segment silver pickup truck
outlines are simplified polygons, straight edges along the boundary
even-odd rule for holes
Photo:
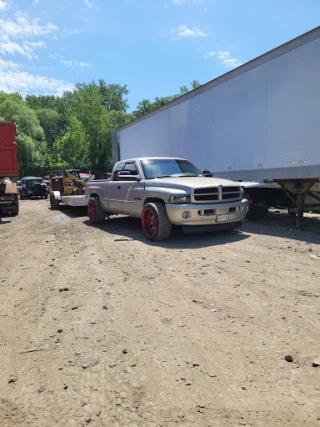
[[[172,225],[179,226],[185,231],[199,231],[203,229],[210,231],[230,229],[234,229],[240,226],[247,212],[248,201],[243,197],[243,191],[240,184],[232,181],[222,179],[205,177],[196,167],[187,160],[175,158],[140,158],[121,161],[115,164],[109,180],[95,180],[87,182],[85,191],[89,218],[92,223],[97,224],[101,223],[112,214],[122,214],[134,217],[141,218],[143,232],[149,241],[157,241],[167,239],[171,232]]]

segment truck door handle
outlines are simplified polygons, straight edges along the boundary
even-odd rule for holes
[[[117,189],[121,189],[121,186],[118,186]]]

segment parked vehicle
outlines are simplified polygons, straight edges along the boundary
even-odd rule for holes
[[[22,188],[21,181],[22,180],[18,180],[16,183],[16,187],[17,187],[18,194],[20,194]]]
[[[310,189],[320,180],[320,156],[318,112],[320,108],[320,81],[319,77],[320,57],[320,27],[311,31],[257,58],[188,93],[152,112],[114,131],[112,135],[114,162],[125,158],[149,156],[182,156],[188,158],[199,167],[208,169],[215,176],[244,182],[269,179],[281,185],[288,209],[295,208],[300,212],[296,219],[298,227],[307,195],[318,196]],[[250,210],[263,206],[267,210],[270,205],[263,195],[266,191],[244,185],[252,200]],[[275,204],[276,200],[269,201]]]
[[[18,193],[15,181],[17,180],[19,169],[17,154],[17,146],[15,142],[16,128],[14,123],[4,122],[0,122],[0,215],[9,214],[13,216],[18,215],[19,211]]]
[[[150,241],[157,241],[167,239],[171,232],[172,225],[179,226],[186,232],[206,230],[207,231],[234,229],[240,226],[246,214],[248,202],[243,196],[243,191],[239,183],[217,178],[207,178],[192,164],[188,160],[176,158],[140,158],[116,162],[110,180],[96,180],[87,182],[85,193],[88,206],[88,214],[90,221],[94,224],[102,223],[111,214],[123,214],[135,217],[141,218],[142,228],[145,235]]]
[[[53,210],[59,209],[60,203],[75,207],[86,206],[86,201],[84,191],[86,184],[81,177],[78,169],[68,169],[66,170],[58,170],[49,172],[50,174],[50,205]]]
[[[20,196],[21,200],[24,199],[29,199],[35,197],[48,198],[48,191],[46,183],[42,180],[44,179],[40,177],[26,177],[21,180],[21,185]]]
[[[50,181],[46,179],[43,179],[43,181],[46,185],[48,192],[50,191]]]

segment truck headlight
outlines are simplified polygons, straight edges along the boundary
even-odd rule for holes
[[[180,204],[187,203],[191,203],[191,199],[190,195],[173,195],[169,196],[169,203],[177,204],[182,203]]]

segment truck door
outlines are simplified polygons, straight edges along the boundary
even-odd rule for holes
[[[118,173],[122,171],[124,167],[125,163],[126,162],[119,162],[115,165],[115,169],[114,169],[110,180],[108,184],[108,190],[105,196],[106,196],[106,204],[110,210],[111,211],[116,213],[120,213],[119,208],[120,210],[121,202],[119,198],[121,191],[121,183],[119,182]]]
[[[113,210],[120,213],[132,216],[140,217],[142,210],[143,206],[143,202],[142,193],[144,186],[141,182],[133,181],[124,181],[118,178],[120,180],[114,183],[118,184],[113,189],[115,197]],[[138,170],[135,161],[129,161],[124,164],[123,171],[131,172],[129,173],[134,176],[138,175]]]

